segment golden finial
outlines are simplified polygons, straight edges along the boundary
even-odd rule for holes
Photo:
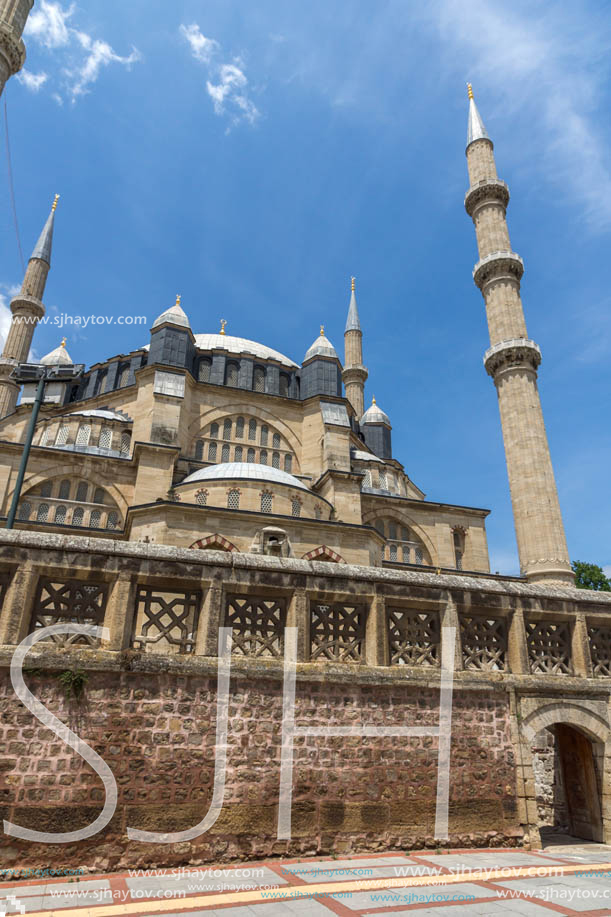
[[[182,296],[179,294],[177,294],[176,299],[175,306],[181,307],[181,302]]]
[[[352,292],[355,292],[355,279],[354,275],[351,279],[351,288]]]
[[[63,337],[61,342],[60,345],[63,348],[65,348],[67,340],[66,337]]]
[[[52,205],[52,211],[50,212],[54,213],[56,210],[58,202],[60,198],[60,194],[55,194],[54,201]]]
[[[471,101],[474,98],[472,86],[472,84],[468,83],[467,82],[468,97]]]
[[[221,335],[225,335],[225,327],[227,323],[227,321],[223,319],[221,321],[221,328],[220,333]]]
[[[372,405],[376,405],[377,404],[375,396],[372,396]]]
[[[325,334],[324,325],[321,325],[320,328],[320,336],[324,336]]]

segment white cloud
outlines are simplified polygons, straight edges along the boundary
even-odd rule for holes
[[[218,60],[222,47],[216,40],[205,37],[196,23],[188,26],[181,24],[180,33],[189,43],[193,57],[207,66],[209,78],[206,82],[206,89],[213,103],[215,113],[220,116],[227,115],[234,125],[244,120],[253,125],[261,114],[248,95],[249,87],[248,80],[244,72],[243,63],[239,58],[235,58],[229,63]]]
[[[17,75],[18,80],[28,89],[33,92],[37,93],[48,80],[48,73],[42,72],[35,74],[24,68]]]
[[[9,306],[10,302],[20,291],[20,286],[2,283],[0,286],[0,353],[2,352],[11,323],[12,319],[12,314]]]
[[[127,56],[118,55],[107,42],[69,25],[68,21],[75,15],[77,8],[75,2],[66,8],[53,0],[41,0],[40,6],[29,18],[24,31],[25,35],[44,48],[53,51],[53,62],[58,61],[57,48],[64,48],[57,76],[58,85],[53,86],[52,98],[62,105],[66,94],[73,102],[89,92],[91,87],[98,79],[103,68],[113,63],[118,63],[128,68],[140,59],[140,53],[135,49]],[[30,74],[23,70],[20,81],[31,91],[38,91],[49,79],[48,73]]]

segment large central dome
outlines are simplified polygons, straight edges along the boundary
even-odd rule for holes
[[[235,479],[258,480],[287,485],[305,490],[310,490],[302,481],[288,473],[270,466],[254,463],[237,463],[221,463],[200,469],[186,477],[181,484],[222,479]]]
[[[194,335],[197,348],[201,350],[212,350],[221,349],[238,354],[249,354],[262,359],[274,360],[292,368],[297,368],[297,364],[284,355],[262,344],[238,337],[217,333],[215,334],[198,334]]]

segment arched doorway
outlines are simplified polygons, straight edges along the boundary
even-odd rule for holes
[[[592,740],[577,727],[561,722],[546,727],[537,734],[532,742],[533,764],[538,815],[542,839],[551,839],[554,835],[565,834],[594,841],[604,841],[601,805],[601,784],[604,747],[602,742]]]

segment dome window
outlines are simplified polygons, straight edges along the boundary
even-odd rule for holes
[[[221,462],[225,463],[229,462],[230,458],[230,446],[227,444],[223,444],[221,454]]]
[[[235,448],[235,459],[234,457],[235,462],[242,462],[243,460],[243,450],[241,446],[239,446]]]
[[[255,451],[252,447],[248,449],[247,458],[247,462],[250,463],[254,463],[255,461]]]
[[[268,428],[265,424],[261,428],[260,441],[261,445],[267,445],[268,441]]]
[[[116,530],[119,526],[119,514],[115,511],[113,511],[108,514],[106,525],[106,530]]]
[[[239,369],[236,363],[230,362],[232,363],[227,364],[226,370],[226,374],[225,383],[227,386],[236,387],[238,386],[238,373]]]
[[[255,366],[253,376],[253,388],[255,392],[264,393],[265,389],[265,369],[259,366]]]
[[[251,442],[256,440],[256,433],[257,425],[255,419],[251,419],[249,422],[249,427],[248,438]]]
[[[78,507],[74,509],[72,517],[72,526],[82,526],[84,521],[84,511],[82,507]]]
[[[98,443],[99,448],[103,449],[110,450],[112,446],[112,430],[107,427],[103,427],[101,430]]]
[[[217,444],[213,442],[214,443],[210,443],[208,450],[208,461],[212,462],[216,462],[217,458]]]
[[[244,431],[245,423],[244,417],[238,417],[236,423],[236,435],[235,433],[237,439],[243,439],[244,435]]]
[[[267,465],[268,461],[268,454],[266,450],[261,450],[260,455],[260,464],[265,465]]]
[[[123,456],[129,456],[130,451],[131,439],[131,434],[128,432],[124,432],[121,436],[120,454]]]
[[[208,504],[207,503],[208,491],[204,489],[200,489],[196,494],[196,502],[200,505],[204,506]]]
[[[99,529],[101,526],[101,510],[93,510],[90,515],[89,526],[90,528],[94,528]]]
[[[52,497],[52,483],[49,481],[47,481],[42,484],[40,493],[42,497]]]
[[[228,491],[227,507],[230,509],[239,509],[240,499],[240,491],[236,489]]]
[[[218,423],[212,423],[210,429],[210,436],[213,440],[214,439],[218,438],[219,432],[219,427]]]
[[[55,442],[55,446],[62,446],[67,443],[69,428],[67,425],[61,425],[58,431]]]
[[[198,381],[202,383],[207,383],[210,381],[211,369],[211,360],[207,358],[200,359],[198,370]]]
[[[261,492],[261,513],[271,513],[272,511],[273,497],[272,493],[268,491]]]
[[[88,483],[81,481],[78,485],[76,493],[76,502],[87,502],[88,496]]]
[[[68,500],[70,499],[71,481],[67,479],[61,481],[59,489],[59,499]]]
[[[290,454],[286,454],[284,458],[284,471],[288,473],[291,473],[292,469],[292,457]]]
[[[45,503],[41,503],[38,507],[37,514],[37,522],[47,522],[48,518],[49,510],[49,505]]]
[[[280,456],[278,452],[273,452],[272,459],[272,467],[278,469],[280,468]]]
[[[23,521],[28,521],[30,518],[32,508],[31,505],[27,500],[19,504],[18,520]]]
[[[81,424],[78,429],[76,439],[76,446],[88,446],[91,433],[91,428],[89,424]]]
[[[66,521],[67,509],[65,505],[60,505],[56,507],[55,513],[54,522],[59,525],[64,525]]]

